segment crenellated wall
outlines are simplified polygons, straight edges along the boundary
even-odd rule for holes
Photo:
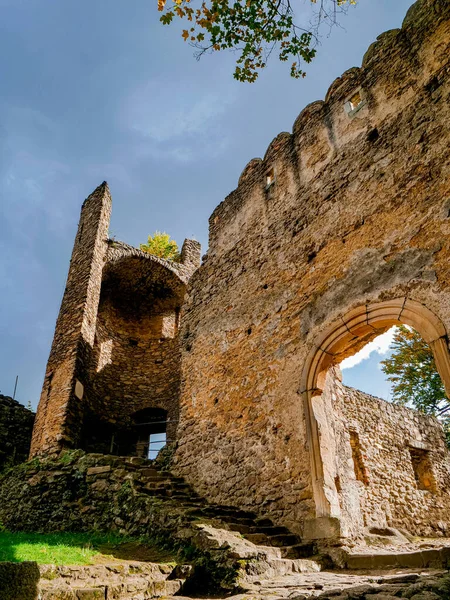
[[[216,208],[210,219],[210,245],[205,262],[192,278],[181,318],[182,386],[179,445],[175,459],[176,469],[200,492],[214,501],[257,510],[296,531],[314,537],[357,534],[363,521],[359,499],[343,507],[328,463],[337,443],[325,417],[321,390],[302,386],[308,378],[305,368],[323,353],[317,340],[334,322],[343,325],[351,311],[389,301],[398,306],[360,335],[357,329],[345,348],[347,355],[396,322],[402,322],[404,303],[411,302],[434,315],[443,331],[439,342],[447,377],[450,372],[447,333],[450,327],[450,156],[448,152],[450,137],[450,4],[442,0],[419,0],[407,13],[402,29],[383,33],[366,53],[361,68],[352,68],[332,84],[325,99],[305,107],[295,122],[292,134],[282,133],[272,141],[263,159],[253,159],[242,172],[238,187]],[[416,309],[414,324],[420,332],[427,319]]]

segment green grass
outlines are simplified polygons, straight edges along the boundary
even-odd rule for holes
[[[13,562],[34,561],[40,564],[69,565],[85,565],[96,564],[118,560],[132,560],[169,563],[175,560],[173,553],[159,550],[148,540],[126,538],[115,535],[90,534],[86,533],[52,533],[48,534],[0,531],[0,562],[5,561]]]
[[[102,554],[99,549],[104,544],[119,544],[121,539],[110,536],[99,536],[86,534],[64,533],[44,534],[20,532],[13,533],[5,531],[0,531],[0,561],[20,562],[25,561],[35,561],[41,564],[72,565],[85,565],[95,563],[97,558]]]

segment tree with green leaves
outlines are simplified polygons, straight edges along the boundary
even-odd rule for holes
[[[160,18],[163,24],[167,25],[177,18],[186,20],[187,28],[182,31],[182,37],[196,49],[197,59],[207,52],[234,50],[238,55],[234,76],[239,81],[253,82],[257,79],[259,71],[265,67],[271,54],[276,51],[281,61],[292,61],[290,67],[291,76],[295,78],[304,77],[303,63],[310,63],[315,55],[319,29],[323,25],[333,26],[337,21],[338,13],[343,11],[346,5],[356,4],[358,0],[308,0],[314,9],[310,22],[301,27],[295,20],[294,9],[290,0],[236,0],[232,2],[225,0],[171,0],[158,0],[158,10],[163,13]],[[299,10],[303,9],[299,0],[297,0]]]
[[[402,325],[397,327],[391,346],[392,350],[391,356],[381,362],[382,371],[386,374],[388,379],[392,384],[393,401],[398,404],[408,405],[422,412],[436,416],[441,420],[447,437],[447,443],[450,447],[450,401],[446,394],[445,389],[437,369],[431,348],[423,339],[418,332],[408,327]]]
[[[147,244],[140,244],[140,250],[161,258],[172,261],[179,262],[181,258],[176,241],[170,239],[170,235],[164,232],[157,231],[152,235],[148,236]]]

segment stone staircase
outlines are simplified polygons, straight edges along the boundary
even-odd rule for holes
[[[211,504],[195,492],[181,477],[177,477],[168,471],[160,470],[153,462],[133,457],[124,459],[127,466],[134,468],[134,483],[136,491],[177,505],[192,523],[207,523],[219,529],[224,529],[237,534],[249,543],[255,546],[255,553],[266,557],[266,562],[270,572],[280,574],[304,572],[317,572],[321,569],[316,546],[313,542],[304,542],[285,527],[276,525],[268,518],[259,517],[256,513],[239,509],[235,507]]]

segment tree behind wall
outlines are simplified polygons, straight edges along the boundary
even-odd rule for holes
[[[450,448],[450,401],[446,395],[444,386],[438,373],[431,348],[416,331],[405,326],[401,325],[396,330],[391,347],[393,351],[390,358],[381,361],[381,369],[388,377],[392,384],[393,402],[404,405],[408,405],[424,413],[433,415],[439,418],[443,425],[447,440],[447,444]]]
[[[170,235],[164,232],[156,231],[154,234],[149,236],[148,239],[147,244],[140,244],[140,250],[161,258],[178,262],[180,261],[180,255],[176,241],[170,239]]]

